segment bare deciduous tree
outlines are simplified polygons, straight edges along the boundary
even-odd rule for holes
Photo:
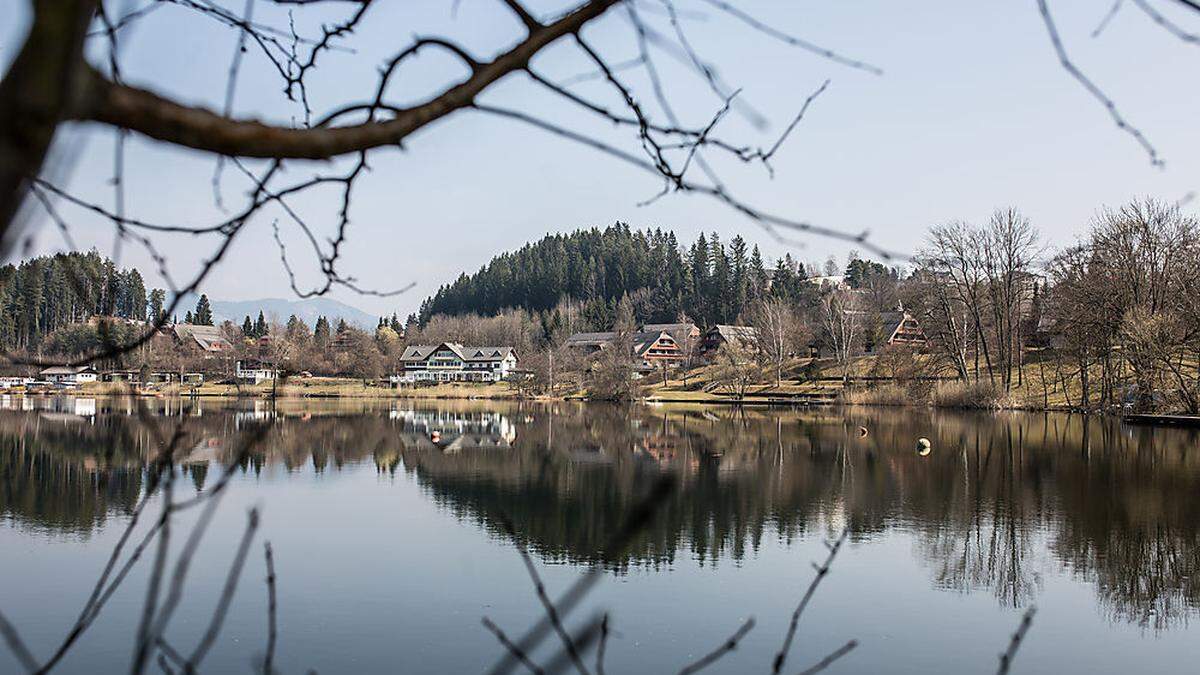
[[[839,289],[831,289],[821,299],[819,320],[823,336],[842,372],[843,386],[849,383],[851,363],[862,340],[862,325],[865,317],[859,295],[850,291]]]
[[[755,301],[750,310],[750,323],[754,328],[754,340],[757,353],[771,368],[774,373],[776,386],[781,385],[784,365],[789,357],[794,354],[796,345],[802,332],[802,326],[792,306],[784,300],[772,297]]]

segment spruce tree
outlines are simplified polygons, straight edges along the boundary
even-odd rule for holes
[[[197,303],[193,316],[194,322],[198,325],[204,325],[209,326],[213,325],[213,319],[210,304],[206,294],[202,294]]]
[[[153,289],[149,296],[149,311],[146,319],[153,322],[157,322],[164,316],[165,292],[163,289]]]
[[[330,326],[327,318],[323,316],[319,316],[315,324],[314,333],[314,341],[319,349],[326,349],[330,343],[332,338]]]
[[[267,336],[269,333],[269,327],[262,310],[261,309],[255,322],[253,327],[254,337],[259,338]]]
[[[241,329],[244,337],[250,338],[254,337],[254,328],[249,315],[246,315],[242,324]]]
[[[286,328],[286,334],[288,339],[297,344],[302,344],[307,342],[312,336],[306,323],[294,314],[289,317]]]
[[[748,295],[751,300],[757,299],[762,297],[767,293],[769,284],[769,277],[759,248],[756,244],[753,248],[748,265]]]

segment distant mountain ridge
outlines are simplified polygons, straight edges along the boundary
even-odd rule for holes
[[[269,320],[273,317],[284,323],[293,314],[300,318],[311,328],[319,316],[324,316],[335,326],[340,318],[350,324],[366,329],[373,328],[378,321],[377,317],[352,306],[331,298],[317,297],[304,299],[267,298],[235,301],[223,300],[210,300],[215,324],[228,320],[240,325],[246,315],[255,319],[261,310]]]

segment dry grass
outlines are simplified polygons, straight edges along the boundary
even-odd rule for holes
[[[896,384],[886,384],[870,389],[848,389],[842,392],[840,401],[848,405],[901,406],[925,405],[929,402],[927,396],[917,392],[911,388]]]
[[[1006,392],[999,385],[986,381],[967,382],[953,381],[937,383],[930,394],[930,402],[934,407],[976,409],[1005,409],[1019,407],[1020,402],[1012,395]]]

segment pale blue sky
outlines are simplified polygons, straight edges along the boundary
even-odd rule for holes
[[[995,207],[1013,205],[1026,212],[1053,246],[1072,242],[1098,208],[1146,195],[1174,202],[1200,187],[1200,86],[1200,49],[1165,33],[1128,2],[1099,39],[1089,35],[1111,6],[1110,0],[1059,0],[1050,4],[1071,55],[1158,148],[1167,166],[1155,169],[1138,143],[1115,127],[1105,110],[1058,66],[1034,1],[929,0],[912,3],[877,0],[738,3],[773,26],[884,68],[883,77],[857,71],[773,41],[695,1],[678,3],[708,16],[685,22],[692,42],[772,124],[762,131],[733,116],[719,127],[727,138],[768,146],[809,94],[827,77],[831,85],[777,156],[773,181],[761,168],[717,161],[728,183],[745,200],[770,211],[844,230],[871,229],[878,244],[897,250],[914,250],[930,225],[957,219],[983,221]],[[386,300],[338,292],[333,295],[373,313],[409,312],[440,284],[544,233],[627,221],[633,226],[671,228],[686,242],[702,230],[743,235],[772,258],[789,251],[804,261],[846,256],[852,245],[810,237],[800,251],[775,243],[757,225],[703,196],[673,196],[639,208],[660,186],[655,179],[603,155],[509,121],[463,112],[410,138],[406,151],[377,150],[357,190],[344,268],[367,286],[384,289],[416,282],[414,291]],[[454,19],[446,2],[381,0],[349,44],[359,51],[327,56],[310,89],[317,114],[371,92],[378,64],[418,33],[452,35],[483,57],[519,38],[521,30],[495,0],[463,0]],[[126,80],[218,108],[236,35],[175,6],[155,11],[128,37],[122,57]],[[218,219],[209,185],[214,158],[139,139],[128,146],[129,213],[148,220],[210,222]],[[204,290],[222,300],[288,295],[268,213],[252,224]],[[554,101],[515,75],[487,93],[485,100],[527,110],[635,149],[631,138]],[[285,123],[298,114],[264,61],[251,50],[237,94],[237,112]],[[112,133],[78,126],[70,132],[91,137],[70,180],[72,191],[111,204]],[[416,101],[463,73],[454,61],[431,53],[405,67],[388,94],[393,101]],[[660,56],[676,107],[690,123],[702,125],[720,104],[697,78]],[[615,63],[636,54],[625,19],[612,13],[584,33]],[[6,67],[25,26],[25,1],[0,0],[9,19],[0,23],[0,57]],[[79,211],[67,210],[80,245],[110,249],[111,228]],[[534,63],[556,79],[587,69],[570,46],[560,43]],[[208,244],[187,237],[157,240],[183,277]],[[331,229],[339,198],[328,192],[310,195],[297,203],[320,228]],[[299,234],[281,221],[297,266],[312,282],[316,267],[301,254]],[[44,225],[36,237],[39,252],[63,248],[59,234]],[[1181,13],[1167,0],[1149,1],[1199,32],[1200,18]],[[127,246],[123,261],[153,271],[146,254]],[[226,171],[226,198],[233,204],[246,185]],[[302,33],[330,15],[297,14]],[[577,91],[612,101],[600,84],[584,84]],[[643,100],[652,100],[643,77],[631,76]],[[269,3],[259,2],[258,17],[280,15]],[[547,14],[566,3],[529,3]],[[291,176],[308,176],[314,168],[295,163]]]

